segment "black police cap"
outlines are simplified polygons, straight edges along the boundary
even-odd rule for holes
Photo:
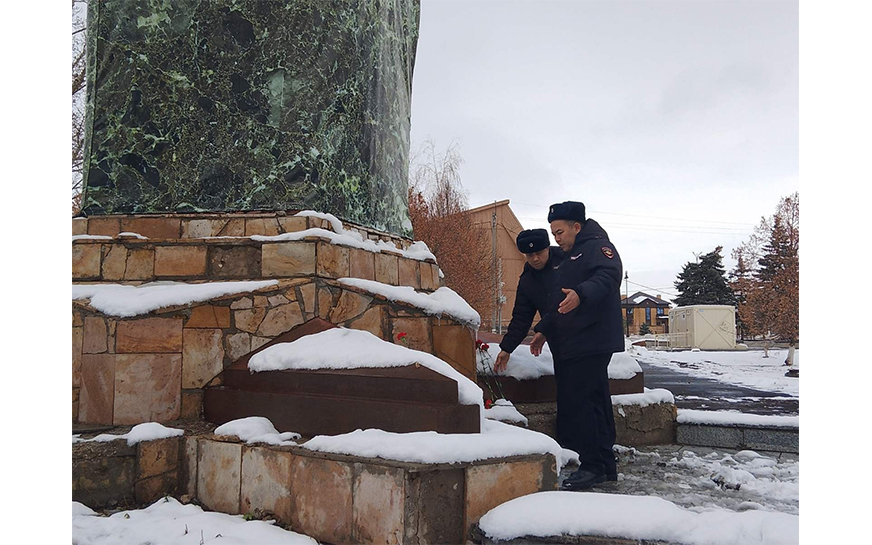
[[[549,223],[555,220],[562,220],[575,221],[584,224],[586,220],[585,211],[585,207],[583,203],[575,201],[566,201],[564,202],[551,205],[547,219]]]
[[[519,251],[526,254],[540,251],[550,246],[550,242],[548,233],[545,229],[541,229],[523,230],[518,236],[516,241]]]

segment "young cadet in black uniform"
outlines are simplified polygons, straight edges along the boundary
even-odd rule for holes
[[[548,311],[534,329],[536,333],[531,343],[531,353],[538,356],[546,339],[555,355],[555,372],[558,390],[558,416],[563,426],[564,441],[560,445],[578,452],[582,466],[564,481],[564,488],[571,490],[585,489],[606,480],[616,480],[616,465],[613,451],[615,428],[608,382],[608,367],[612,353],[624,351],[624,343],[619,290],[622,273],[622,264],[617,251],[600,225],[585,216],[584,203],[568,201],[550,206],[548,218],[554,238],[566,254],[564,261],[559,265]]]
[[[505,369],[512,353],[521,343],[529,331],[537,311],[543,317],[548,309],[549,296],[552,282],[557,273],[554,267],[563,260],[564,252],[558,247],[549,247],[550,242],[548,232],[544,229],[523,230],[516,239],[517,248],[525,255],[526,264],[519,278],[511,321],[499,346],[501,350],[495,361],[494,370],[500,372]]]

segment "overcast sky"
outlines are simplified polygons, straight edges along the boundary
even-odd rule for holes
[[[472,207],[507,198],[525,228],[546,227],[547,205],[566,200],[582,200],[590,216],[603,224],[622,257],[634,291],[675,295],[674,280],[685,263],[721,244],[727,268],[734,266],[729,251],[747,239],[762,216],[772,215],[780,198],[799,190],[798,164],[799,68],[798,4],[790,1],[590,1],[537,2],[423,0],[412,96],[412,151],[431,138],[440,151],[455,141],[463,160],[461,176]]]

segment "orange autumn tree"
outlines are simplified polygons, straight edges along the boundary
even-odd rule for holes
[[[795,193],[781,199],[774,215],[761,221],[751,238],[732,253],[739,263],[732,273],[732,287],[739,300],[738,312],[744,331],[752,336],[776,337],[794,346],[798,343],[799,335],[799,194]]]
[[[491,248],[485,232],[475,227],[471,218],[465,212],[469,209],[467,194],[462,185],[458,168],[462,161],[455,144],[450,145],[444,153],[438,153],[432,141],[427,141],[411,160],[409,191],[409,212],[415,239],[425,242],[436,257],[444,276],[444,284],[459,294],[482,316],[489,316],[493,308]]]

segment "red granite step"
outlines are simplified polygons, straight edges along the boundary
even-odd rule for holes
[[[316,318],[291,330],[238,360],[221,373],[221,387],[205,388],[203,402],[205,420],[218,424],[249,416],[262,416],[271,420],[279,431],[293,431],[307,436],[345,433],[358,429],[377,428],[393,432],[434,431],[442,433],[475,433],[480,431],[479,405],[459,405],[457,382],[421,365],[386,368],[263,371],[251,374],[247,364],[253,355],[275,344],[288,342],[335,327],[329,322]]]
[[[224,371],[224,386],[229,388],[261,392],[338,396],[357,398],[390,399],[398,401],[411,401],[447,404],[456,404],[458,400],[457,382],[423,366],[410,366],[373,369],[369,368],[330,370],[288,370],[251,373],[245,365],[234,364]]]
[[[279,431],[293,431],[308,437],[318,435],[333,435],[351,432],[357,429],[375,428],[395,432],[434,431],[441,433],[478,433],[480,429],[479,406],[473,405],[420,403],[404,401],[290,393],[257,392],[220,387],[206,389],[204,393],[204,417],[208,421],[219,425],[232,420],[252,416],[262,416],[268,418]]]

